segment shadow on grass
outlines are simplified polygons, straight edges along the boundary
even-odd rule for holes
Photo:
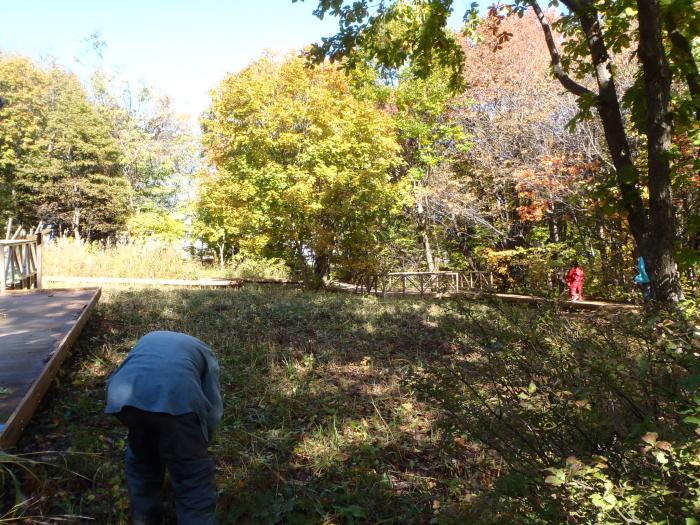
[[[492,446],[477,446],[508,427],[514,450],[523,451],[532,413],[541,414],[543,429],[563,406],[546,400],[563,390],[584,392],[601,420],[595,428],[595,442],[605,444],[636,424],[639,416],[610,402],[609,386],[637,392],[629,371],[638,369],[637,354],[627,354],[628,341],[645,341],[631,331],[618,331],[617,321],[596,320],[591,313],[561,315],[553,309],[467,305],[407,298],[390,300],[262,285],[233,290],[106,288],[98,309],[81,336],[70,359],[19,444],[20,452],[51,451],[41,456],[56,466],[42,469],[39,482],[25,481],[26,496],[34,498],[34,514],[87,516],[99,523],[128,523],[128,499],[121,466],[126,432],[113,418],[104,415],[104,382],[140,336],[155,329],[187,332],[210,344],[220,361],[225,413],[210,450],[217,461],[218,515],[222,523],[260,524],[275,523],[461,523],[481,508],[495,512],[500,504],[492,499],[497,459]],[[515,393],[509,407],[525,406],[520,427],[484,412],[474,398],[468,405],[466,384],[489,386]],[[539,441],[547,458],[585,450],[561,433],[547,431]],[[531,409],[522,404],[522,394],[541,397],[544,404]],[[591,412],[583,413],[579,427],[590,426]],[[416,387],[415,373],[422,374],[423,386]],[[523,483],[518,481],[513,493],[519,498]],[[451,424],[446,433],[439,421]],[[539,466],[531,475],[541,478]]]
[[[508,452],[488,435],[505,435],[519,459],[534,436],[542,453],[530,477],[541,479],[541,467],[570,453],[605,452],[626,433],[646,431],[639,423],[659,414],[656,378],[665,378],[654,370],[669,365],[660,359],[655,339],[648,342],[631,328],[610,330],[615,323],[587,314],[568,314],[566,319],[550,308],[502,307],[411,299],[388,300],[273,286],[247,286],[237,290],[106,288],[98,310],[79,339],[71,358],[19,444],[20,452],[52,450],[43,456],[56,466],[42,470],[39,482],[24,482],[35,513],[89,516],[99,523],[128,523],[128,501],[121,464],[126,432],[114,419],[104,415],[104,382],[140,336],[155,329],[187,332],[210,344],[221,362],[225,414],[210,451],[217,460],[218,512],[221,523],[464,523],[464,516],[499,510],[498,495],[515,494],[513,501],[522,501],[524,482],[516,480],[511,488],[494,490],[497,465]],[[512,418],[494,417],[465,386],[513,394],[503,398]],[[574,422],[578,430],[551,432],[552,424],[564,430]],[[628,409],[630,402],[643,409],[641,415]],[[640,323],[634,318],[625,322],[632,327]]]
[[[44,457],[58,466],[41,472],[41,487],[26,486],[28,495],[35,489],[46,495],[34,504],[34,513],[90,516],[101,523],[128,523],[128,501],[121,464],[126,432],[114,419],[104,415],[104,382],[140,336],[152,330],[172,330],[190,333],[211,345],[222,366],[221,386],[225,401],[224,419],[211,449],[217,461],[220,492],[219,517],[223,523],[426,523],[455,486],[454,465],[440,458],[441,436],[432,425],[435,415],[406,388],[404,378],[410,367],[432,359],[457,339],[465,324],[434,302],[415,300],[389,301],[330,293],[313,293],[272,286],[247,286],[238,290],[179,290],[106,288],[97,313],[89,322],[58,379],[19,444],[19,451],[53,451]]]

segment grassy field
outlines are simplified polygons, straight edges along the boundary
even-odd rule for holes
[[[97,313],[89,323],[60,378],[20,443],[20,451],[59,451],[61,467],[40,469],[41,494],[27,513],[88,515],[100,523],[126,523],[127,497],[120,463],[126,433],[113,419],[102,414],[105,379],[141,335],[155,329],[181,330],[210,343],[221,360],[225,416],[211,451],[217,458],[222,522],[277,523],[351,523],[369,518],[374,522],[398,523],[423,522],[437,511],[438,502],[458,487],[448,482],[457,466],[439,457],[437,443],[441,438],[431,424],[433,415],[401,385],[407,365],[427,358],[455,334],[442,333],[439,321],[446,313],[431,303],[386,302],[331,293],[314,294],[283,287],[247,287],[241,290],[174,290],[106,288]],[[54,453],[39,456],[57,464]]]
[[[543,392],[541,407],[528,423],[552,433],[552,421],[543,421],[540,412],[556,414],[558,405],[544,395],[549,381],[574,396],[558,374],[568,374],[569,362],[560,355],[571,341],[572,360],[591,361],[580,345],[593,324],[607,338],[611,321],[582,316],[560,320],[557,312],[405,299],[387,300],[326,292],[307,292],[293,287],[249,285],[237,290],[170,289],[112,287],[104,289],[99,308],[88,324],[45,401],[19,443],[17,452],[38,463],[29,465],[31,474],[16,469],[23,506],[14,513],[34,516],[37,523],[57,523],[47,516],[65,516],[70,523],[80,515],[102,524],[128,523],[128,500],[121,464],[126,432],[113,418],[104,415],[104,381],[142,334],[155,329],[188,332],[210,344],[221,361],[225,414],[211,449],[217,461],[217,481],[220,491],[218,511],[221,523],[265,524],[452,523],[546,523],[511,505],[525,498],[516,489],[499,482],[510,458],[506,449],[472,437],[482,431],[502,432],[491,419],[471,420],[480,410],[467,402],[471,384],[486,395],[498,394],[497,370],[484,357],[512,346],[529,354],[508,384],[515,391],[518,410],[530,410],[536,396]],[[585,417],[591,432],[613,444],[623,424],[636,440],[645,427],[633,427],[627,406],[601,390],[565,401],[580,413],[579,402],[604,405],[605,421],[615,421],[614,428]],[[448,368],[457,362],[472,378],[463,382],[457,374],[443,389],[438,375],[425,374],[439,363]],[[649,393],[648,385],[620,366],[619,376],[605,376],[618,391],[633,383]],[[523,428],[515,415],[505,423],[515,430],[510,442],[539,428]],[[546,472],[535,464],[528,482],[544,491]],[[583,384],[598,373],[591,367],[575,378],[584,393],[594,389]],[[538,349],[553,347],[544,370],[538,363]],[[559,462],[557,444],[546,450],[544,459]],[[465,352],[476,336],[485,340],[478,350]],[[653,403],[662,421],[666,410],[657,398]],[[643,396],[631,399],[646,411]],[[466,388],[456,394],[448,392],[456,384]]]

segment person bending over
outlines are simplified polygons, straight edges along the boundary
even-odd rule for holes
[[[163,517],[163,506],[161,498],[165,469],[169,471],[175,496],[178,525],[206,525],[215,523],[216,489],[214,479],[214,463],[208,452],[208,445],[221,418],[223,409],[219,386],[219,365],[210,348],[200,340],[182,333],[158,331],[146,334],[138,341],[125,360],[108,380],[106,413],[115,415],[128,429],[128,445],[125,456],[125,466],[127,483],[135,525],[148,525],[160,523]]]

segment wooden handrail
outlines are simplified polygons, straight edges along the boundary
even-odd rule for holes
[[[408,294],[413,293],[418,293],[422,295],[426,293],[457,293],[467,290],[492,290],[494,286],[494,278],[490,271],[438,271],[430,272],[422,271],[400,272],[388,272],[380,275],[372,274],[364,274],[354,281],[356,292],[381,294],[394,293]]]
[[[36,288],[42,288],[42,236],[40,232],[35,235],[31,235],[23,239],[12,239],[0,240],[0,293],[4,293],[6,290]]]
[[[415,275],[454,275],[460,273],[456,271],[437,271],[433,272],[390,272],[385,275],[391,276],[395,276],[408,275],[406,276]]]
[[[9,246],[14,246],[18,245],[36,243],[37,239],[37,236],[33,236],[24,239],[4,240],[0,240],[0,245]]]

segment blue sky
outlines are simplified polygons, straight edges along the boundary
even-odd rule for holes
[[[235,72],[260,56],[266,49],[281,52],[297,49],[335,32],[337,22],[332,17],[322,21],[311,15],[317,0],[294,3],[286,0],[0,0],[0,48],[3,52],[27,55],[37,59],[55,58],[61,65],[81,74],[98,64],[133,83],[156,87],[158,91],[171,97],[176,110],[196,116],[207,107],[209,97],[208,92],[229,72]],[[106,46],[100,61],[86,40],[92,33],[99,33]],[[460,15],[453,17],[456,25],[470,0],[455,0],[454,4]]]

